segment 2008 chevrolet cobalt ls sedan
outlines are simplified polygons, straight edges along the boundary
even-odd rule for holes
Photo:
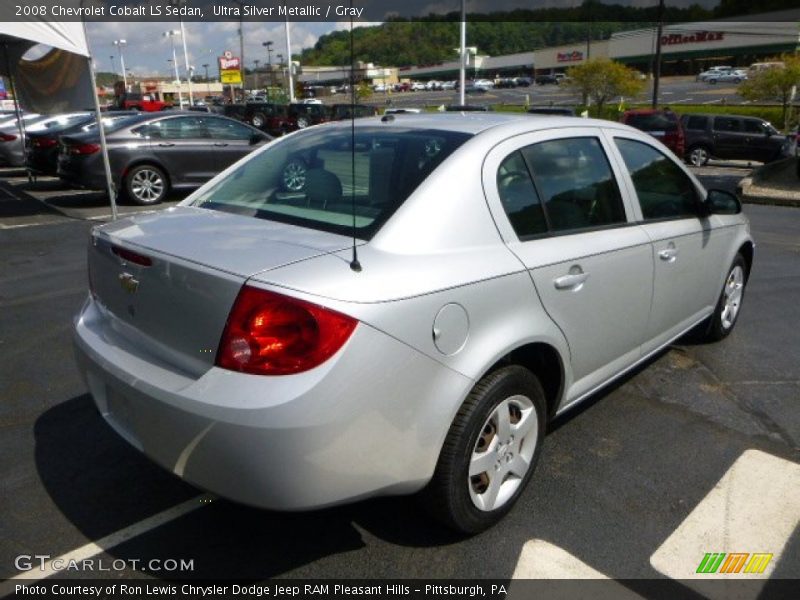
[[[455,114],[394,117],[320,126],[279,139],[229,168],[174,208],[103,225],[93,230],[89,251],[90,295],[74,324],[78,363],[101,414],[120,435],[162,466],[194,484],[243,503],[280,510],[310,509],[377,495],[420,493],[432,512],[458,531],[477,532],[496,522],[512,507],[533,473],[547,422],[700,324],[710,341],[727,337],[737,321],[753,257],[754,244],[737,198],[722,191],[707,192],[667,149],[647,134],[612,122],[550,117]]]

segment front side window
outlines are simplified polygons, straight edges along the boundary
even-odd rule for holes
[[[363,239],[369,239],[426,178],[457,148],[472,136],[458,132],[393,128],[358,127],[354,135],[349,128],[322,128],[295,135],[273,144],[238,167],[225,178],[204,191],[194,199],[192,205],[348,235],[354,233]]]
[[[638,141],[615,137],[616,142],[630,175],[639,200],[644,219],[651,220],[693,217],[697,216],[697,190],[688,175],[672,160],[650,145]]]
[[[627,222],[621,195],[609,163],[598,139],[591,137],[552,140],[534,144],[521,150],[539,196],[542,200],[550,229],[557,232],[605,226]]]
[[[146,137],[157,139],[189,139],[206,138],[208,135],[203,119],[199,117],[175,117],[160,120],[147,124],[133,131],[133,133]]]

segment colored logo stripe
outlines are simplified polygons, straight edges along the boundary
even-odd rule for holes
[[[763,573],[773,558],[773,554],[769,553],[756,553],[752,554],[746,553],[706,553],[697,568],[696,573],[708,574],[721,573],[729,574],[734,573],[740,573],[744,567],[744,573]]]

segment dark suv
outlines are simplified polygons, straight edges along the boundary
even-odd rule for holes
[[[282,104],[262,102],[249,102],[245,106],[241,120],[248,123],[261,130],[273,136],[280,136],[290,132],[295,129],[294,125],[290,119],[288,109],[286,105]]]
[[[770,123],[760,118],[731,115],[684,114],[681,118],[686,137],[686,161],[695,166],[703,166],[711,158],[769,162],[781,157],[781,148],[785,139]]]
[[[327,107],[322,104],[293,103],[288,105],[288,115],[294,129],[303,129],[310,126],[329,121],[330,115]]]

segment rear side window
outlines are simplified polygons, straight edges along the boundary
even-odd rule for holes
[[[248,140],[253,136],[255,132],[246,126],[235,121],[217,118],[207,118],[206,122],[210,136],[215,139],[240,140]]]
[[[703,116],[689,116],[686,120],[685,128],[688,130],[705,130],[707,127],[708,118]]]
[[[190,139],[205,138],[209,136],[203,120],[201,117],[175,117],[152,122],[134,130],[133,133],[147,137],[159,139]]]
[[[692,217],[697,216],[697,191],[692,181],[675,162],[650,145],[637,141],[616,137],[616,142],[633,182],[645,220],[653,220]]]
[[[764,134],[767,130],[764,124],[760,121],[747,119],[743,121],[744,127],[744,131],[747,133],[760,134]]]
[[[497,182],[498,192],[504,209],[516,233],[521,239],[548,232],[542,205],[521,152],[517,151],[507,157],[500,165],[497,175]]]
[[[726,117],[714,117],[714,130],[722,132],[741,132],[741,123],[739,119]]]
[[[550,229],[557,232],[582,229],[624,223],[626,219],[622,199],[610,165],[598,139],[587,137],[546,141],[523,148],[521,152],[532,176],[535,188],[544,205],[545,212]]]

